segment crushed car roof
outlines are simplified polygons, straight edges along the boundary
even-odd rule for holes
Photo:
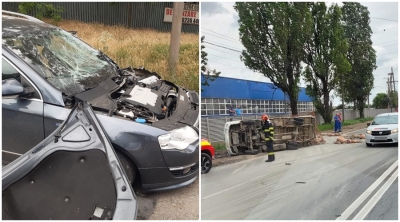
[[[23,18],[5,15],[2,15],[2,37],[5,38],[15,37],[22,34],[27,33],[42,32],[46,30],[53,30],[58,28],[54,26],[46,23],[42,23],[31,20],[30,20]]]

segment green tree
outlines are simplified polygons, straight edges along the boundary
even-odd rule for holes
[[[373,74],[373,70],[376,69],[376,53],[372,46],[371,36],[372,32],[370,25],[370,20],[368,8],[357,2],[344,2],[342,7],[343,19],[342,20],[346,39],[349,45],[347,53],[347,58],[351,65],[352,70],[341,77],[340,89],[338,89],[339,94],[341,94],[346,102],[353,102],[355,107],[360,112],[360,118],[364,118],[364,113],[365,103],[373,87],[374,78]]]
[[[59,7],[55,7],[51,4],[40,3],[34,2],[22,2],[18,4],[18,9],[20,13],[29,15],[33,15],[37,18],[41,20],[45,18],[51,19],[55,24],[59,24],[57,23],[61,21],[61,15],[63,11],[63,8]]]
[[[242,53],[241,59],[248,68],[269,78],[276,87],[278,87],[289,96],[291,111],[293,115],[298,115],[297,107],[299,90],[299,84],[302,68],[301,63],[304,57],[304,49],[305,43],[309,36],[311,28],[311,16],[308,3],[300,2],[236,2],[234,8],[239,14],[239,29],[240,39],[245,48]]]
[[[332,120],[332,110],[330,106],[330,92],[337,88],[339,75],[347,72],[351,70],[351,67],[346,57],[347,48],[347,43],[344,37],[344,32],[341,23],[341,12],[340,8],[337,4],[333,4],[328,11],[325,2],[318,2],[316,3],[310,3],[313,25],[312,34],[308,41],[307,41],[305,49],[306,53],[305,63],[307,64],[304,74],[304,79],[307,85],[306,89],[307,93],[313,100],[314,106],[323,118],[325,123],[330,123]]]
[[[205,37],[206,36],[202,36],[201,39],[201,44],[202,42],[201,49],[201,71],[203,75],[204,79],[204,81],[200,84],[203,86],[209,86],[209,81],[212,82],[219,76],[221,72],[217,72],[215,69],[211,71],[210,72],[207,68],[208,61],[207,57],[208,53],[204,51],[205,47],[203,44]],[[203,92],[203,89],[202,90]]]
[[[389,99],[386,93],[378,93],[373,100],[373,107],[377,109],[384,109],[388,107],[389,103]]]

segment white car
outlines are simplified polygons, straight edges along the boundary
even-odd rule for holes
[[[380,114],[376,116],[372,122],[367,124],[368,126],[365,136],[366,146],[369,147],[373,145],[380,144],[385,144],[398,143],[398,113],[383,113],[385,114]]]

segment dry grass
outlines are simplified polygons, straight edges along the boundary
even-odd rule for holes
[[[138,29],[129,29],[122,26],[110,26],[99,24],[93,24],[74,21],[62,21],[57,25],[66,31],[78,31],[78,36],[83,40],[97,49],[101,50],[119,64],[122,69],[129,66],[136,67],[144,67],[148,70],[156,72],[165,79],[192,90],[199,91],[199,38],[198,34],[190,34],[182,33],[179,60],[176,73],[169,73],[168,68],[169,45],[170,41],[170,33],[160,32],[154,30]]]

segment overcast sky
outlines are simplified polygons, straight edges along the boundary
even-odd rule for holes
[[[270,80],[261,74],[252,71],[246,68],[240,60],[240,51],[245,47],[239,42],[238,21],[238,14],[233,8],[234,2],[201,2],[201,35],[205,37],[205,41],[210,43],[205,43],[206,48],[205,50],[208,54],[208,64],[210,68],[221,72],[221,76],[265,82],[270,82]],[[370,12],[371,21],[370,25],[373,32],[372,36],[373,46],[376,51],[378,68],[374,72],[374,88],[371,93],[370,100],[371,105],[373,99],[377,93],[386,93],[387,89],[387,78],[392,66],[393,68],[396,82],[398,79],[398,2],[362,2],[362,4],[367,7]],[[335,105],[341,104],[340,98],[334,98],[333,103]],[[301,87],[305,83],[301,80]],[[235,50],[230,50],[222,47],[226,47]],[[396,83],[396,91],[398,88],[398,83]]]

